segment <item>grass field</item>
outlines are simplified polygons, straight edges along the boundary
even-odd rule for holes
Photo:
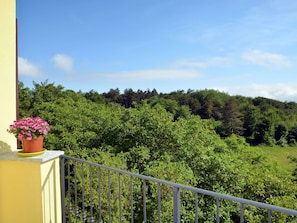
[[[288,156],[295,157],[297,158],[297,147],[280,147],[276,146],[272,147],[264,146],[260,146],[258,147],[254,147],[254,149],[259,149],[264,153],[266,157],[268,162],[274,164],[278,163],[277,164],[284,169],[291,172],[297,167],[296,163],[292,163],[290,159],[288,159]]]

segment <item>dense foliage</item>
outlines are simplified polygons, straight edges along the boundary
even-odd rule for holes
[[[73,156],[142,174],[218,192],[285,207],[297,210],[296,185],[293,175],[276,166],[269,165],[265,159],[265,154],[254,152],[246,141],[254,143],[273,143],[295,144],[297,137],[297,126],[296,121],[297,105],[293,103],[283,103],[272,100],[261,98],[254,99],[236,96],[232,97],[226,94],[210,90],[181,92],[174,92],[170,94],[158,94],[155,90],[146,92],[127,90],[121,95],[118,90],[111,90],[107,93],[101,95],[93,91],[85,93],[66,90],[61,86],[45,83],[38,84],[34,82],[34,89],[28,89],[21,82],[19,86],[20,102],[20,116],[39,116],[48,121],[52,129],[45,138],[46,148],[54,150],[64,150],[67,155]],[[213,222],[214,214],[212,201],[202,197],[200,222]],[[227,203],[221,214],[222,222],[238,222],[238,207]],[[260,210],[247,207],[245,213],[247,222],[260,222],[264,221]],[[292,221],[285,216],[278,216],[278,222],[287,222]],[[154,207],[147,204],[153,216]],[[164,212],[164,219],[172,215]],[[190,215],[186,222],[194,222]],[[190,201],[186,205],[192,205]]]
[[[147,99],[149,104],[162,104],[164,108],[176,117],[184,116],[183,111],[185,105],[190,110],[191,114],[197,115],[204,119],[213,119],[220,122],[215,131],[223,137],[227,137],[233,134],[245,137],[250,144],[255,145],[261,144],[272,145],[276,144],[283,146],[296,144],[297,138],[297,103],[293,102],[282,102],[262,97],[252,98],[240,96],[231,96],[223,92],[212,90],[202,90],[198,91],[190,90],[186,92],[182,91],[178,91],[165,94],[161,93],[159,94],[155,89],[151,91],[150,90],[144,91],[139,90],[135,92],[131,89],[126,89],[122,95],[118,89],[112,89],[107,93],[100,94],[93,90],[84,94],[85,97],[94,102],[100,103],[104,101],[114,102],[126,107],[132,107],[136,104],[142,103],[143,100]]]

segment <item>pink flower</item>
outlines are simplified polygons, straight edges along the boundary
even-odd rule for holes
[[[20,120],[15,120],[13,124],[9,126],[10,127],[6,130],[10,133],[13,133],[20,141],[24,138],[30,140],[39,136],[43,135],[47,135],[50,128],[48,123],[39,117],[33,117],[35,118],[30,117],[26,117]]]

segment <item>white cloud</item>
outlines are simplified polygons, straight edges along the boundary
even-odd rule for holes
[[[206,68],[210,67],[219,66],[223,66],[230,65],[231,63],[231,59],[227,57],[214,57],[207,60],[202,61],[198,59],[186,59],[178,61],[176,63],[177,66],[190,67]]]
[[[236,95],[240,95],[254,97],[262,96],[263,97],[274,99],[282,101],[293,101],[297,102],[297,84],[251,84],[253,85],[243,86],[222,88],[219,90],[222,90],[231,94]]]
[[[110,79],[114,79],[124,81],[139,81],[158,80],[188,80],[198,78],[203,76],[203,74],[195,70],[191,70],[183,69],[185,70],[164,69],[157,70],[159,69],[155,70],[147,70],[129,71],[125,71],[113,73],[109,73],[105,74],[106,77]]]
[[[59,69],[69,72],[71,72],[73,69],[73,59],[69,56],[62,54],[59,54],[55,55],[52,59],[53,63],[54,61],[54,66]]]
[[[286,57],[280,54],[269,53],[267,52],[263,52],[259,50],[249,50],[242,53],[241,57],[243,60],[248,62],[254,64],[262,66],[276,67],[281,68],[289,67],[292,65],[291,64],[290,60]]]
[[[20,76],[35,77],[43,76],[42,75],[42,70],[39,66],[32,63],[27,59],[26,58],[18,57],[18,72]]]

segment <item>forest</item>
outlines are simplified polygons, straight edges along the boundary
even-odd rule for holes
[[[208,89],[197,91],[192,90],[167,93],[158,93],[155,89],[146,91],[127,89],[122,93],[117,89],[112,89],[108,92],[100,94],[93,90],[88,92],[66,90],[63,86],[48,82],[34,83],[34,88],[30,89],[19,81],[19,117],[39,116],[48,121],[51,127],[50,133],[45,137],[45,147],[50,150],[63,150],[67,155],[88,160],[105,165],[191,186],[297,210],[297,197],[296,172],[289,172],[277,165],[273,165],[268,162],[263,152],[254,149],[256,145],[278,146],[296,146],[297,138],[297,102],[282,102],[262,97],[252,98],[241,96],[231,96],[226,93]],[[267,218],[260,210],[249,207],[245,211],[246,222],[267,222]],[[237,222],[236,208],[230,204],[221,214],[222,222]],[[214,211],[212,205],[203,205],[204,209],[199,217],[199,222],[214,222]],[[275,222],[297,222],[290,216],[278,215]],[[292,157],[292,162],[297,163],[297,158]],[[205,204],[210,201],[206,199],[200,202]],[[194,222],[190,219],[184,222]]]
[[[159,104],[163,106],[167,111],[173,114],[175,119],[186,116],[190,110],[191,114],[196,115],[203,119],[209,119],[217,121],[215,131],[222,137],[227,137],[233,134],[244,137],[249,144],[253,145],[265,144],[268,145],[278,145],[283,146],[296,144],[297,136],[297,102],[281,102],[276,100],[260,97],[252,98],[241,96],[231,96],[226,93],[213,90],[205,90],[195,91],[190,89],[186,92],[181,90],[165,94],[163,93],[158,93],[155,89],[151,91],[149,90],[145,91],[139,90],[135,92],[131,89],[126,89],[122,95],[118,89],[111,89],[109,92],[100,94],[93,90],[82,94],[88,99],[94,102],[101,103],[113,102],[121,105],[127,108],[133,108],[136,104],[141,104],[144,100],[152,106]]]

